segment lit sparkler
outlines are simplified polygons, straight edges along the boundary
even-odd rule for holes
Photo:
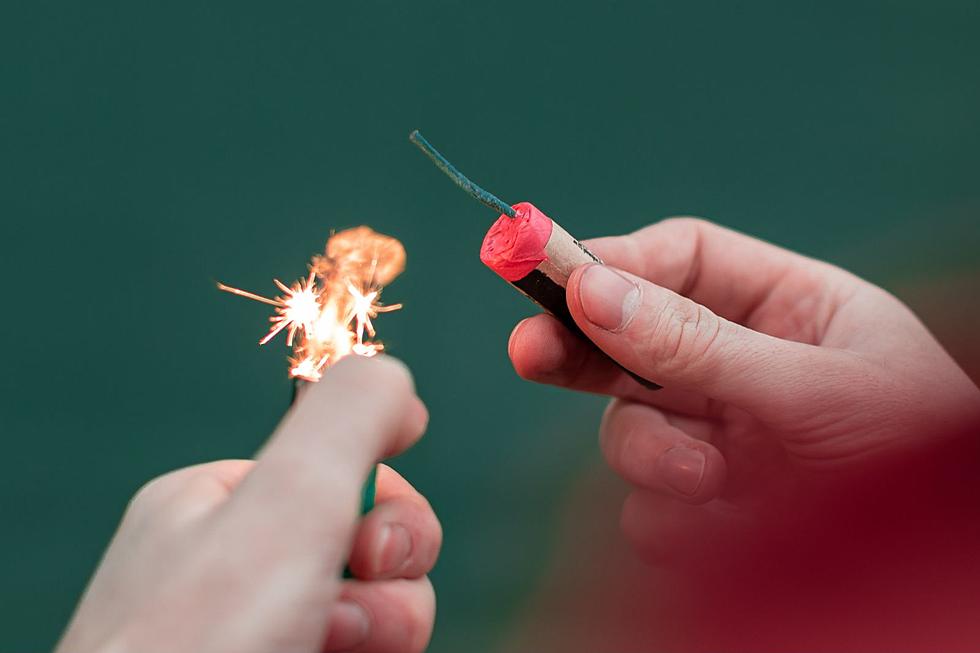
[[[291,377],[312,381],[318,381],[324,369],[346,355],[372,356],[383,350],[383,344],[377,341],[366,341],[364,337],[374,338],[376,333],[372,320],[382,313],[398,310],[402,304],[386,306],[380,303],[381,288],[403,272],[405,261],[405,250],[397,239],[377,233],[365,226],[336,233],[328,239],[324,255],[312,258],[309,276],[288,287],[277,279],[273,281],[284,294],[272,299],[219,283],[218,289],[274,306],[275,314],[270,317],[270,330],[258,343],[263,346],[285,329],[287,346],[292,348],[289,373]]]
[[[363,335],[366,327],[370,337],[374,337],[376,333],[371,318],[376,318],[379,313],[390,312],[402,308],[401,304],[384,306],[376,301],[379,295],[380,290],[373,290],[365,294],[348,281],[347,285],[349,292],[353,299],[353,305],[349,308],[346,324],[356,323],[357,344],[363,344]]]

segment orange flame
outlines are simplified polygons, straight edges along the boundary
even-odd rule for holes
[[[400,309],[402,304],[386,306],[379,302],[383,286],[392,281],[405,269],[405,249],[397,239],[377,233],[364,225],[336,233],[328,239],[324,255],[312,258],[309,276],[288,287],[278,280],[273,280],[284,294],[271,299],[219,283],[218,289],[274,306],[276,311],[270,318],[270,330],[258,343],[264,345],[285,329],[287,334],[286,343],[292,350],[289,373],[291,377],[312,381],[318,381],[324,369],[346,355],[353,354],[371,357],[383,350],[382,342],[365,339],[365,332],[372,340],[376,334],[372,320],[380,314]]]

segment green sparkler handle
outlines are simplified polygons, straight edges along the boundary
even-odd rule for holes
[[[378,466],[374,464],[369,474],[362,489],[361,514],[365,515],[375,506],[377,470]]]
[[[365,515],[371,511],[375,505],[377,470],[378,466],[376,463],[371,469],[367,478],[362,488],[361,501],[361,515]],[[348,566],[345,566],[343,573],[343,578],[353,578],[355,577]]]

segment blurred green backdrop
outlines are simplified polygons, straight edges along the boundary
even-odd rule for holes
[[[509,328],[534,309],[477,261],[479,242],[493,216],[454,189],[405,139],[416,126],[471,176],[511,201],[530,199],[581,238],[627,231],[673,213],[698,214],[840,264],[896,291],[909,282],[966,274],[977,265],[980,155],[980,6],[975,2],[615,2],[593,3],[494,2],[212,3],[7,1],[0,10],[0,186],[3,284],[0,503],[0,651],[42,650],[54,643],[131,493],[147,478],[197,461],[250,455],[274,427],[288,400],[283,345],[254,346],[267,324],[264,307],[216,292],[214,280],[272,293],[271,278],[296,279],[332,229],[366,223],[405,241],[409,270],[385,294],[407,308],[377,320],[390,351],[410,363],[433,417],[427,440],[395,464],[429,496],[445,524],[446,550],[434,577],[441,604],[432,651],[491,650],[517,612],[549,554],[556,506],[572,479],[597,458],[593,434],[603,402],[519,382],[505,357]],[[976,304],[975,292],[950,302]],[[503,422],[490,419],[504,405]]]

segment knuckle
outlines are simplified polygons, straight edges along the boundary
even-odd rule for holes
[[[688,375],[695,374],[700,370],[707,372],[712,360],[714,351],[719,345],[725,322],[704,306],[677,296],[668,299],[651,325],[647,338],[647,348],[657,367],[663,373],[669,375],[682,370]]]
[[[151,480],[141,487],[130,500],[123,515],[123,522],[129,527],[144,531],[148,529],[161,537],[177,532],[190,520],[200,513],[207,505],[182,500],[185,486],[176,480],[172,473]]]
[[[144,525],[151,524],[154,528],[169,531],[177,530],[194,520],[222,502],[228,497],[230,490],[222,481],[212,475],[188,468],[182,468],[152,479],[143,485],[131,498],[124,514],[124,520]]]
[[[647,236],[655,235],[660,236],[668,235],[675,236],[682,236],[696,228],[696,224],[702,221],[697,218],[684,216],[669,216],[646,225],[621,238],[628,239],[629,242],[634,242],[638,236],[641,240]]]
[[[134,494],[130,500],[127,509],[127,513],[142,513],[157,507],[163,503],[165,498],[169,496],[172,492],[171,474],[166,474],[150,480],[140,487]]]
[[[675,216],[670,216],[657,223],[671,229],[675,229],[679,231],[688,231],[693,232],[705,227],[713,224],[709,220],[696,216],[679,215]]]
[[[692,216],[671,216],[649,227],[656,228],[665,234],[674,245],[682,250],[693,250],[704,235],[719,228],[715,223],[704,218]]]

